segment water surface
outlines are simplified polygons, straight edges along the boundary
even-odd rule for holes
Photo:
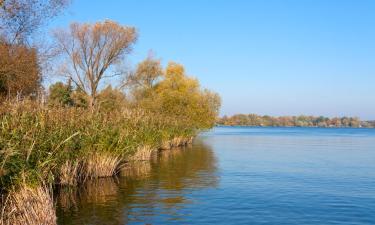
[[[57,200],[59,224],[226,224],[368,224],[375,224],[375,130],[369,129],[277,128],[233,128],[220,127],[199,136],[192,147],[181,150],[166,151],[149,163],[142,163],[134,168],[123,171],[120,177],[89,182],[79,189],[63,192]]]

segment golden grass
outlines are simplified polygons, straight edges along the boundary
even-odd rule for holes
[[[80,180],[81,172],[80,174],[82,167],[82,163],[77,161],[74,162],[70,161],[66,161],[61,167],[59,173],[59,184],[62,185],[70,185],[74,186],[78,184]]]
[[[104,153],[94,153],[88,156],[84,163],[82,171],[82,176],[85,178],[91,178],[110,177],[118,173],[119,170],[123,161],[123,159],[119,156],[113,155],[115,154],[106,153],[102,152]]]
[[[4,201],[1,213],[0,220],[0,225],[56,225],[56,220],[55,209],[52,197],[50,192],[48,188],[40,186],[35,188],[32,188],[24,186],[18,190],[9,192],[7,197]]]
[[[168,149],[186,145],[190,139],[185,137],[191,136],[197,133],[196,129],[189,126],[185,126],[185,122],[178,119],[140,110],[128,110],[106,113],[92,112],[79,108],[49,108],[34,102],[17,102],[17,104],[10,103],[4,107],[0,107],[0,145],[3,149],[0,149],[0,188],[1,194],[7,193],[9,197],[4,204],[3,212],[0,216],[1,225],[16,224],[51,224],[55,222],[52,202],[50,193],[41,188],[23,188],[16,192],[12,190],[16,187],[38,187],[43,184],[51,185],[72,186],[85,185],[84,183],[96,178],[113,176],[118,174],[125,162],[148,161],[162,148]],[[152,167],[148,163],[125,169],[122,174],[126,176],[146,176]],[[67,198],[66,204],[74,199]],[[171,140],[163,142],[161,140]]]
[[[128,158],[128,161],[146,161],[150,160],[155,153],[157,153],[157,149],[156,149],[151,146],[147,145],[143,145],[143,146],[138,147],[134,154]]]
[[[161,150],[167,150],[171,149],[172,145],[171,146],[171,141],[167,140],[165,141],[163,141],[159,148]]]
[[[191,145],[193,142],[193,137],[176,137],[170,140],[164,141],[163,141],[159,148],[161,150],[169,150],[173,148],[187,146],[187,145]]]
[[[172,148],[177,147],[188,146],[186,145],[192,144],[193,140],[193,137],[177,137],[173,138],[170,142],[172,144],[170,144]]]

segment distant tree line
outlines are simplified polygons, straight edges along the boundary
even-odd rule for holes
[[[366,127],[371,128],[375,127],[375,121],[362,121],[357,117],[338,117],[330,118],[322,116],[317,117],[315,116],[286,116],[274,117],[265,115],[265,116],[258,115],[254,114],[238,114],[231,116],[225,116],[218,119],[217,123],[218,125],[235,126],[253,126],[276,127],[356,127],[354,128],[362,127]]]

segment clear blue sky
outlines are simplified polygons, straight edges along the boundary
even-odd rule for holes
[[[198,78],[203,86],[218,92],[223,98],[222,114],[251,113],[274,115],[296,115],[300,114],[334,116],[358,116],[364,119],[375,119],[375,1],[371,0],[241,0],[188,0],[184,1],[172,0],[108,0],[104,1],[94,0],[75,0],[65,14],[54,21],[52,26],[67,26],[71,21],[91,22],[107,19],[115,20],[123,24],[137,27],[140,35],[133,54],[129,56],[130,63],[135,64],[146,56],[150,49],[166,63],[171,60],[184,64],[189,74]]]

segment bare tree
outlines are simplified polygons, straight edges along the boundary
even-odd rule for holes
[[[132,73],[127,76],[123,86],[124,87],[139,89],[139,88],[144,89],[148,89],[153,87],[158,80],[163,75],[163,71],[160,60],[156,59],[154,59],[152,55],[149,55],[146,59],[138,64],[136,70]]]
[[[121,72],[116,71],[113,66],[120,63],[126,55],[130,53],[137,38],[137,31],[132,27],[122,26],[115,22],[108,20],[92,24],[86,23],[81,24],[77,23],[71,24],[69,30],[60,30],[55,32],[55,37],[62,50],[64,61],[63,67],[61,71],[61,74],[71,79],[78,88],[89,96],[89,102],[91,109],[95,105],[98,93],[98,89],[99,85],[104,78],[112,77],[120,74]]]
[[[30,36],[40,28],[44,23],[49,21],[52,18],[58,15],[70,2],[70,0],[0,0],[0,35],[4,41],[4,38],[8,44],[25,44]]]

